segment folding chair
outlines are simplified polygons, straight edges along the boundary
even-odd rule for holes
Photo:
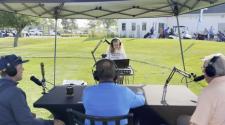
[[[133,114],[131,114],[119,116],[106,117],[100,116],[95,116],[87,115],[75,110],[71,109],[67,109],[67,111],[69,119],[69,125],[85,125],[85,120],[89,120],[90,121],[90,125],[95,125],[97,121],[98,122],[102,122],[102,125],[108,125],[109,121],[110,123],[114,121],[115,123],[115,125],[120,125],[120,121],[123,120],[128,120],[128,124],[126,125],[133,125]]]

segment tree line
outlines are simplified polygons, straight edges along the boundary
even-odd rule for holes
[[[55,25],[55,21],[54,19],[42,18],[34,17],[12,13],[6,12],[0,12],[0,28],[12,28],[16,30],[16,33],[14,37],[13,47],[17,47],[18,45],[19,38],[21,35],[21,33],[25,27],[29,26],[32,27],[40,27],[44,30],[45,29],[48,33],[50,30],[54,31]],[[87,30],[91,37],[95,37],[94,36],[99,29],[105,29],[106,33],[107,32],[106,36],[109,36],[110,34],[110,29],[112,26],[116,26],[116,20],[112,19],[102,19],[100,20],[89,20],[88,23]],[[76,19],[63,19],[61,20],[61,24],[62,28],[58,31],[65,33],[72,33],[76,32],[79,28],[78,24]]]

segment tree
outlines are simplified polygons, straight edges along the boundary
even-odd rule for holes
[[[18,45],[18,40],[21,35],[21,33],[24,27],[25,28],[27,25],[36,24],[38,23],[38,19],[36,18],[23,15],[20,15],[12,13],[4,12],[0,12],[0,24],[1,24],[0,26],[2,27],[15,28],[17,32],[14,38],[14,42],[13,47],[17,47]]]
[[[70,31],[70,20],[68,19],[62,19],[62,22],[61,23],[63,27],[64,33],[69,33]]]
[[[76,19],[71,19],[71,29],[72,33],[75,33],[75,29],[76,31],[78,29],[77,20]]]
[[[91,37],[96,37],[96,31],[102,29],[100,28],[102,23],[100,20],[89,20],[88,27],[89,25],[89,30]]]
[[[114,19],[102,19],[102,22],[107,31],[107,36],[109,36],[110,31],[110,27],[116,24],[116,20]]]
[[[41,27],[42,25],[43,33],[49,35],[49,34],[52,35],[50,33],[53,31],[55,31],[55,20],[54,19],[44,18],[42,19],[41,19],[40,23]]]

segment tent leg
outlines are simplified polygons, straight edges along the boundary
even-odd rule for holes
[[[54,86],[55,86],[56,72],[56,57],[57,43],[57,21],[58,21],[56,17],[55,20],[55,36],[54,49]]]
[[[57,50],[56,52],[57,48],[57,25],[58,17],[60,13],[62,6],[63,8],[64,3],[61,3],[60,6],[56,7],[54,11],[55,23],[55,36],[54,51],[54,85],[55,87],[56,75],[56,57],[57,53],[56,55]]]
[[[180,27],[178,16],[177,14],[176,16],[177,25],[178,29],[178,33],[180,46],[181,55],[183,67],[183,70],[186,71],[185,66],[184,59],[183,50],[181,38]],[[186,76],[185,79],[187,88],[188,87],[187,80]]]

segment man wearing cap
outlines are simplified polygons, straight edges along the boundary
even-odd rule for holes
[[[221,54],[214,54],[204,58],[203,71],[205,78],[205,79],[208,84],[209,85],[205,88],[204,88],[202,92],[198,98],[198,103],[195,111],[191,118],[190,123],[190,125],[225,125],[225,56]]]
[[[1,77],[0,82],[0,125],[64,125],[63,121],[57,120],[52,121],[50,120],[46,120],[36,119],[32,114],[30,110],[26,101],[26,96],[22,89],[21,89],[17,87],[18,81],[22,80],[22,74],[24,69],[23,68],[22,63],[28,62],[28,60],[22,60],[21,57],[20,57],[13,54],[12,55],[8,55],[0,57],[0,73]]]

